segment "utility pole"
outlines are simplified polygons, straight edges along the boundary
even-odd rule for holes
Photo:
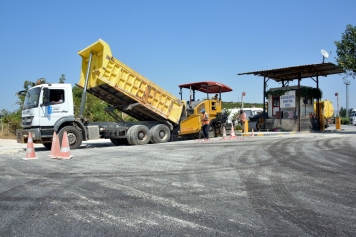
[[[350,117],[349,116],[348,114],[349,112],[349,86],[351,83],[349,80],[343,79],[343,81],[346,86],[346,118]]]
[[[247,94],[244,92],[243,91],[241,96],[242,106],[242,111],[244,107],[243,101],[243,97]]]
[[[335,95],[337,98],[337,112],[336,117],[339,117],[339,104],[338,93],[335,93]]]

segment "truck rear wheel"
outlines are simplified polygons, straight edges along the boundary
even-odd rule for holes
[[[133,127],[131,132],[130,133],[130,139],[132,143],[133,144],[137,145],[141,145],[148,144],[151,138],[150,130],[144,125],[138,125]]]
[[[153,140],[154,134],[153,136],[154,132],[154,128],[158,125],[154,126],[150,128],[150,132],[151,136],[150,141],[152,144],[156,143],[154,139]]]
[[[157,125],[152,128],[151,129],[151,136],[152,136],[151,140],[152,140],[156,143],[164,143],[169,141],[170,137],[170,130],[167,126],[163,124],[158,124],[160,125]]]
[[[63,128],[59,131],[58,135],[61,146],[62,144],[63,134],[65,130],[67,133],[68,140],[70,148],[71,149],[77,149],[82,143],[83,138],[82,135],[81,131],[76,128],[72,126],[68,126]]]
[[[134,145],[131,140],[131,133],[134,127],[135,129],[135,127],[139,125],[135,125],[133,126],[128,129],[128,130],[126,134],[127,138],[128,144]]]

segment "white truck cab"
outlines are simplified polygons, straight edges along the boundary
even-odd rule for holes
[[[32,127],[39,126],[43,127],[48,126],[52,126],[60,119],[67,116],[71,116],[74,117],[72,91],[71,84],[43,84],[34,87],[30,89],[26,95],[22,112],[23,123],[24,127]]]
[[[34,143],[41,143],[45,145],[51,146],[52,138],[54,130],[61,138],[61,129],[65,127],[68,133],[68,139],[71,140],[71,138],[78,140],[78,146],[81,144],[81,141],[85,134],[81,134],[85,131],[83,125],[75,119],[74,114],[72,90],[71,84],[42,84],[33,87],[27,91],[22,111],[22,125],[23,129],[19,129],[16,131],[18,143],[27,142],[27,135],[31,132]],[[80,128],[75,130],[73,126]],[[71,144],[75,148],[77,145]]]

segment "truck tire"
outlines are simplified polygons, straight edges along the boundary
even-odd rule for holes
[[[68,140],[70,148],[71,149],[77,149],[82,143],[83,139],[81,131],[76,128],[72,126],[66,126],[61,129],[58,134],[60,144],[62,145],[63,134],[65,130],[67,133]]]
[[[151,130],[151,134],[152,138],[151,138],[154,142],[155,143],[164,143],[169,141],[171,135],[170,130],[167,126],[163,124],[161,124],[154,126]]]
[[[154,128],[158,125],[156,125],[151,128],[150,129],[151,138],[150,139],[150,143],[154,144],[155,143],[156,143],[154,139],[153,140],[154,135],[153,137],[154,132]]]
[[[130,135],[134,127],[135,129],[135,127],[139,125],[135,125],[131,127],[128,129],[128,130],[126,134],[127,138],[128,144],[134,145],[136,145],[132,143],[131,139],[131,135]]]
[[[147,126],[143,125],[138,125],[133,127],[131,132],[130,133],[130,139],[133,145],[143,145],[148,144],[151,138],[150,130],[149,130]]]

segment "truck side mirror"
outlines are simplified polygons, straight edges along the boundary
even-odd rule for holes
[[[43,87],[43,102],[42,106],[45,105],[49,105],[50,101],[50,95],[49,90],[46,86],[44,89]]]

